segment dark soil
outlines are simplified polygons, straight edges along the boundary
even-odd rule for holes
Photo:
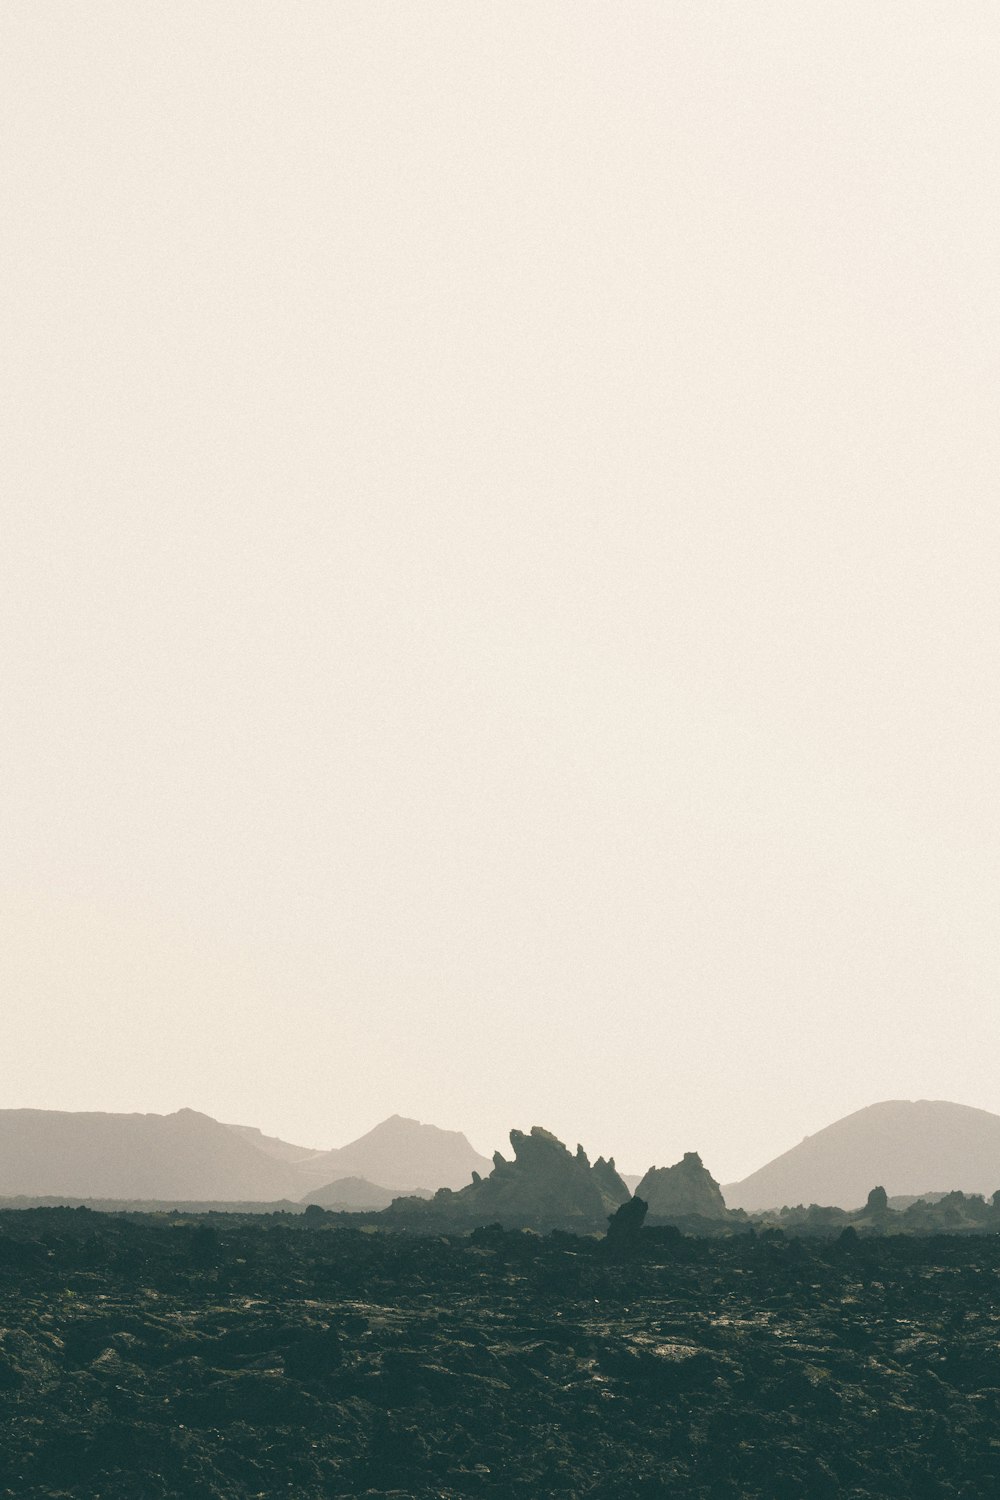
[[[469,1237],[410,1237],[303,1216],[106,1216],[75,1209],[0,1214],[0,1496],[14,1500],[290,1497],[658,1496],[749,1497],[995,1497],[1000,1491],[1000,1237],[807,1240],[768,1234],[699,1241],[669,1230],[645,1231],[634,1244],[481,1230]]]

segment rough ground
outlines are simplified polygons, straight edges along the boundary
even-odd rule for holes
[[[989,1236],[808,1241],[769,1234],[708,1241],[645,1230],[636,1246],[485,1230],[466,1238],[411,1237],[339,1226],[318,1218],[107,1217],[77,1209],[0,1214],[0,1496],[119,1499],[352,1496],[661,1496],[745,1497],[994,1496],[1000,1492],[1000,1238]]]

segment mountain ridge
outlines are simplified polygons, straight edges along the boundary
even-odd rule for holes
[[[112,1200],[297,1202],[343,1178],[364,1179],[381,1198],[407,1192],[468,1184],[477,1169],[490,1166],[461,1134],[394,1115],[345,1147],[320,1152],[264,1135],[258,1128],[225,1124],[204,1113],[186,1107],[165,1115],[152,1112],[64,1111],[25,1108],[0,1110],[0,1198],[58,1198]]]
[[[284,1169],[208,1115],[185,1107],[169,1114],[52,1111],[29,1109],[0,1110],[0,1196],[67,1195],[100,1198],[212,1199],[278,1200],[287,1196],[288,1179]]]

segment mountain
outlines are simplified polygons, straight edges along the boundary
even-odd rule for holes
[[[390,1219],[396,1218],[411,1229],[461,1229],[497,1223],[509,1228],[605,1230],[609,1216],[631,1196],[611,1161],[601,1157],[592,1165],[581,1145],[574,1155],[551,1133],[536,1125],[528,1135],[516,1129],[509,1132],[515,1160],[509,1161],[495,1152],[493,1170],[486,1179],[476,1173],[471,1183],[459,1192],[440,1189],[429,1202],[410,1198],[398,1198],[387,1212]]]
[[[0,1197],[184,1201],[297,1201],[340,1178],[362,1178],[375,1188],[381,1205],[398,1193],[467,1184],[475,1171],[490,1168],[462,1134],[394,1116],[349,1145],[329,1152],[294,1145],[250,1127],[226,1125],[189,1108],[168,1115],[9,1109],[0,1111]]]
[[[635,1197],[647,1202],[650,1221],[697,1217],[714,1220],[723,1220],[730,1216],[719,1185],[704,1166],[698,1153],[687,1152],[681,1161],[669,1168],[650,1168],[635,1190]]]
[[[1000,1116],[983,1110],[944,1101],[893,1101],[877,1102],[830,1125],[742,1180],[722,1188],[727,1206],[752,1212],[810,1203],[854,1209],[864,1204],[871,1187],[881,1184],[890,1195],[919,1195],[955,1191],[990,1195],[1000,1187]]]
[[[475,1151],[464,1134],[394,1115],[351,1143],[340,1148],[317,1153],[292,1164],[301,1179],[310,1178],[301,1190],[302,1194],[329,1184],[339,1178],[358,1177],[400,1193],[422,1188],[461,1188],[470,1182],[474,1172],[489,1172],[491,1162]]]
[[[71,1196],[75,1198],[183,1200],[232,1200],[271,1201],[301,1194],[288,1191],[295,1182],[285,1165],[272,1159],[207,1115],[186,1108],[169,1115],[145,1114],[77,1113],[30,1109],[0,1109],[0,1196]]]

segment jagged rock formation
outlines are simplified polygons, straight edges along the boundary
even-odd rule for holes
[[[630,1190],[621,1176],[617,1171],[614,1157],[606,1159],[602,1156],[595,1161],[592,1170],[595,1178],[604,1189],[615,1201],[620,1204],[628,1200],[631,1195]],[[583,1149],[578,1146],[578,1152]]]
[[[740,1182],[723,1187],[726,1204],[753,1212],[797,1205],[825,1204],[853,1210],[864,1204],[873,1180],[884,1185],[888,1194],[918,1197],[930,1192],[951,1189],[990,1195],[996,1188],[1000,1169],[1000,1115],[945,1101],[892,1101],[873,1104],[829,1125]]]
[[[648,1202],[650,1221],[673,1221],[695,1217],[708,1220],[725,1220],[729,1214],[719,1185],[704,1166],[698,1153],[686,1152],[680,1162],[669,1168],[650,1168],[638,1186],[635,1196]]]
[[[456,1193],[443,1188],[428,1203],[410,1198],[396,1200],[387,1215],[407,1222],[409,1227],[441,1227],[466,1228],[493,1223],[508,1227],[571,1228],[586,1232],[605,1230],[608,1218],[630,1196],[611,1159],[600,1158],[592,1165],[581,1145],[573,1155],[557,1137],[538,1125],[527,1134],[515,1129],[509,1133],[515,1159],[509,1162],[497,1151],[492,1173]]]

